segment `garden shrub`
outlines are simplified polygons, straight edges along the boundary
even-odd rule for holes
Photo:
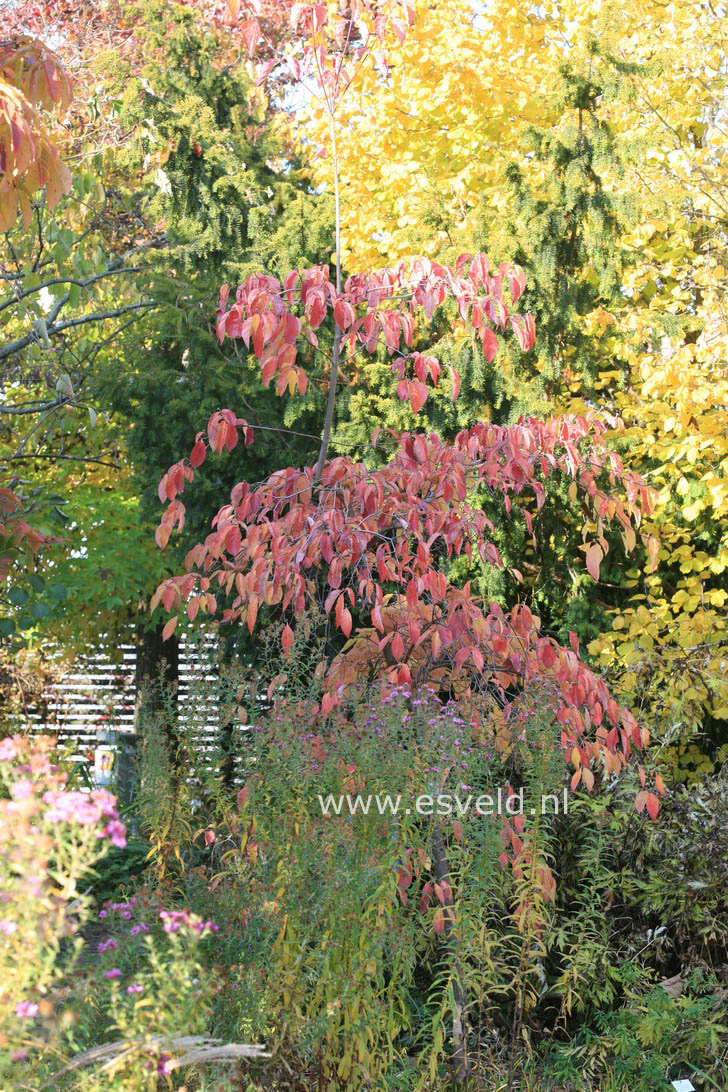
[[[385,699],[363,689],[327,732],[312,728],[311,706],[319,695],[302,653],[299,665],[287,663],[289,699],[258,715],[255,731],[234,716],[242,702],[250,710],[257,684],[242,667],[225,666],[215,687],[229,723],[226,748],[197,753],[190,724],[181,749],[196,799],[194,838],[182,845],[174,879],[190,908],[222,925],[207,951],[221,977],[211,1020],[217,1034],[265,1042],[274,1054],[263,1087],[284,1087],[288,1070],[309,1088],[442,1087],[455,1078],[450,1063],[454,1017],[465,1020],[474,1086],[488,1089],[494,1072],[524,1088],[568,1088],[584,1058],[590,1059],[583,1088],[650,1087],[656,1071],[703,1071],[720,1082],[724,1036],[718,1018],[706,1019],[709,1035],[698,1034],[698,1013],[709,1011],[716,995],[707,985],[671,999],[656,983],[683,970],[687,979],[699,964],[707,982],[715,982],[725,958],[725,936],[719,929],[724,896],[719,785],[706,785],[692,802],[678,794],[668,799],[656,826],[633,810],[637,772],[610,779],[596,794],[569,793],[567,814],[545,815],[528,829],[529,854],[515,862],[511,842],[504,862],[503,820],[473,815],[418,816],[410,799],[420,793],[494,794],[507,784],[524,789],[525,807],[563,788],[563,770],[549,723],[532,700],[519,738],[507,738],[498,709],[484,704],[479,718],[468,719],[427,691],[413,695],[402,689]],[[400,813],[322,814],[320,800],[343,793],[404,796]],[[443,839],[453,906],[443,905],[435,890],[433,847],[437,834]],[[547,898],[536,873],[546,864],[558,878],[555,901]],[[701,821],[708,833],[700,859],[686,854]],[[694,1036],[660,1032],[674,1021],[693,1021]],[[220,776],[220,765],[237,769],[242,777],[231,788]],[[656,1038],[649,1051],[641,1039],[654,1014]],[[701,940],[711,922],[715,935],[710,950]]]
[[[119,819],[114,796],[106,790],[78,791],[70,787],[51,738],[14,736],[0,741],[0,1022],[0,1078],[4,1087],[83,1089],[157,1089],[159,1078],[181,1067],[191,1067],[196,1087],[204,1087],[205,1073],[257,1054],[257,1049],[209,1037],[212,1000],[219,983],[201,959],[200,949],[218,926],[146,889],[120,902],[106,902],[94,924],[93,885],[88,881],[111,847],[125,848],[127,831]]]
[[[4,1080],[82,1089],[157,1087],[275,1089],[444,1089],[456,1085],[457,1035],[466,1040],[472,1088],[651,1092],[686,1074],[699,1090],[724,1086],[726,1078],[725,977],[725,773],[667,799],[656,826],[633,810],[637,772],[606,781],[594,794],[570,792],[567,813],[539,815],[541,796],[563,793],[563,765],[543,703],[525,696],[517,731],[507,731],[499,707],[480,699],[466,709],[427,690],[384,694],[362,686],[329,729],[312,728],[311,706],[320,697],[305,647],[288,667],[287,700],[265,707],[257,679],[236,663],[201,668],[188,715],[176,715],[171,702],[153,702],[139,750],[138,797],[127,811],[135,866],[124,869],[124,832],[111,794],[74,791],[50,740],[3,740],[2,839],[13,847],[4,864],[2,930],[6,934]],[[459,814],[456,801],[510,788],[522,791],[528,829],[518,817]],[[401,798],[399,809],[337,805],[338,795]],[[421,815],[412,804],[422,794],[450,794],[450,810]],[[269,1060],[214,1053],[247,1041],[266,1044]],[[216,740],[206,733],[205,711],[213,697],[227,727]],[[33,876],[42,878],[42,897],[21,902],[21,891]]]
[[[4,1031],[0,1074],[7,1077],[16,1065],[22,1064],[29,1049],[49,1047],[53,1038],[61,1032],[63,1019],[55,1004],[64,962],[69,965],[77,954],[81,941],[79,929],[90,908],[90,898],[79,888],[83,877],[111,845],[125,845],[125,827],[119,820],[113,795],[105,790],[86,793],[66,789],[66,775],[53,760],[52,740],[46,737],[28,739],[16,735],[0,741],[0,897],[3,905],[0,926],[3,936],[0,976],[0,1022]]]

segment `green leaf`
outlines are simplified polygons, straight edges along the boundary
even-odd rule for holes
[[[31,585],[34,590],[39,593],[43,592],[45,588],[45,582],[39,574],[31,573],[28,578]]]
[[[10,637],[15,630],[15,624],[13,620],[8,618],[0,619],[0,637]]]
[[[45,602],[39,601],[33,604],[31,608],[32,617],[38,620],[45,618],[51,613],[50,607]]]
[[[17,606],[24,606],[28,601],[29,597],[25,589],[18,587],[13,587],[8,592],[8,597],[11,603]]]

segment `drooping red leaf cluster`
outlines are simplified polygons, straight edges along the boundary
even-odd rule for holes
[[[510,326],[524,352],[534,344],[535,326],[532,315],[511,314],[504,298],[504,287],[508,283],[513,304],[519,300],[526,282],[522,269],[504,262],[491,274],[486,256],[465,254],[458,258],[455,269],[419,257],[373,273],[359,273],[348,278],[342,291],[338,293],[325,264],[289,273],[281,283],[276,277],[254,273],[237,290],[231,303],[229,285],[222,286],[217,312],[217,338],[242,338],[261,363],[263,384],[268,386],[275,377],[277,393],[305,393],[308,379],[298,360],[301,340],[318,349],[320,344],[316,332],[331,312],[341,335],[342,347],[353,355],[359,348],[374,353],[382,344],[393,361],[392,369],[398,378],[397,395],[418,413],[428,396],[427,379],[436,386],[441,374],[441,366],[433,356],[411,351],[417,316],[421,312],[428,321],[448,297],[454,299],[461,322],[470,324],[480,338],[486,358],[492,362],[498,346],[497,330],[502,333]],[[453,399],[459,394],[460,380],[455,369],[450,368]]]
[[[320,711],[325,716],[344,701],[350,687],[367,674],[386,685],[428,686],[460,692],[486,689],[498,694],[508,713],[512,694],[547,683],[554,693],[553,714],[561,726],[563,751],[576,768],[573,784],[593,785],[592,762],[614,773],[646,739],[631,713],[613,701],[605,685],[578,657],[578,646],[566,648],[539,633],[539,621],[524,604],[506,613],[496,604],[479,602],[469,584],[458,588],[443,571],[452,557],[477,555],[492,566],[504,564],[491,537],[495,528],[480,506],[483,496],[500,497],[507,514],[515,497],[531,493],[537,510],[545,503],[545,481],[556,473],[571,479],[582,494],[601,537],[606,524],[614,520],[630,535],[653,500],[642,479],[628,472],[604,440],[611,422],[593,413],[583,417],[565,416],[546,423],[530,418],[508,427],[482,423],[459,434],[451,446],[435,435],[403,434],[392,461],[377,471],[344,456],[329,460],[318,483],[312,467],[281,469],[256,488],[241,482],[215,518],[210,536],[187,554],[187,573],[163,582],[152,603],[190,616],[217,609],[217,594],[226,597],[223,621],[244,620],[252,634],[261,606],[274,607],[288,620],[281,639],[286,653],[294,640],[293,620],[310,605],[321,605],[350,644],[320,670],[325,689]],[[159,491],[170,501],[157,536],[161,545],[184,520],[184,506],[178,496],[194,476],[193,466],[181,461],[165,477]],[[235,444],[239,427],[250,440],[250,426],[227,410],[212,417],[207,435],[217,451]],[[199,435],[191,459],[198,466],[206,447]]]

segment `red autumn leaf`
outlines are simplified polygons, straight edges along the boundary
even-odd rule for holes
[[[424,405],[427,399],[427,387],[422,381],[414,380],[409,383],[409,399],[413,412],[418,413]]]
[[[597,543],[592,543],[588,548],[586,552],[586,564],[589,573],[595,581],[599,580],[600,565],[603,558],[603,552],[601,546]]]
[[[356,317],[354,309],[351,304],[344,300],[338,299],[334,306],[334,318],[336,322],[343,331],[347,330],[354,322]]]
[[[400,866],[397,871],[398,879],[398,886],[403,889],[408,888],[411,884],[413,876],[411,868]]]
[[[535,322],[532,315],[522,316],[513,315],[511,318],[511,325],[515,333],[522,351],[527,352],[532,348],[535,341]]]
[[[321,707],[322,715],[326,716],[329,713],[335,708],[337,703],[335,697],[331,693],[327,692],[322,696]]]
[[[514,304],[515,305],[525,289],[526,279],[523,270],[518,267],[513,267],[508,274],[508,278],[511,291],[511,297]]]
[[[481,332],[481,338],[484,354],[487,362],[491,363],[495,357],[498,347],[498,340],[494,331],[489,327],[484,327]]]
[[[204,462],[206,455],[206,447],[202,439],[198,438],[190,454],[190,463],[195,468],[199,467]]]
[[[271,73],[278,63],[277,58],[272,58],[258,65],[256,71],[256,85],[260,86],[265,83]]]
[[[240,34],[251,58],[254,54],[257,46],[262,39],[262,35],[260,25],[257,19],[253,19],[245,22],[240,26]]]
[[[540,653],[541,664],[548,669],[552,667],[556,660],[557,654],[556,649],[552,643],[546,639],[541,642]]]

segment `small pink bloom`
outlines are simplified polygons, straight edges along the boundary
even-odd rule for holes
[[[194,929],[202,936],[209,932],[219,932],[219,927],[210,920],[197,922],[194,926]]]
[[[26,1001],[21,1001],[16,1006],[16,1015],[21,1018],[32,1018],[39,1012],[37,1003]]]
[[[105,832],[110,839],[113,845],[119,848],[126,848],[126,829],[125,825],[117,820],[112,820],[106,825]]]
[[[127,987],[127,993],[131,995],[134,994],[142,993],[144,989],[143,985],[137,984],[133,984]]]
[[[0,921],[0,932],[7,936],[14,934],[17,930],[17,922],[8,919],[4,919]]]
[[[167,1054],[161,1054],[157,1066],[158,1073],[162,1075],[166,1075],[172,1070],[171,1059]]]
[[[177,932],[183,925],[188,926],[191,924],[189,915],[186,910],[176,911],[169,911],[161,910],[159,916],[163,923],[164,930],[169,933]]]
[[[113,968],[108,971],[104,973],[104,978],[109,980],[116,979],[120,978],[123,974],[119,968]]]
[[[18,752],[12,739],[7,738],[0,741],[0,761],[7,761],[11,760],[17,756]]]

